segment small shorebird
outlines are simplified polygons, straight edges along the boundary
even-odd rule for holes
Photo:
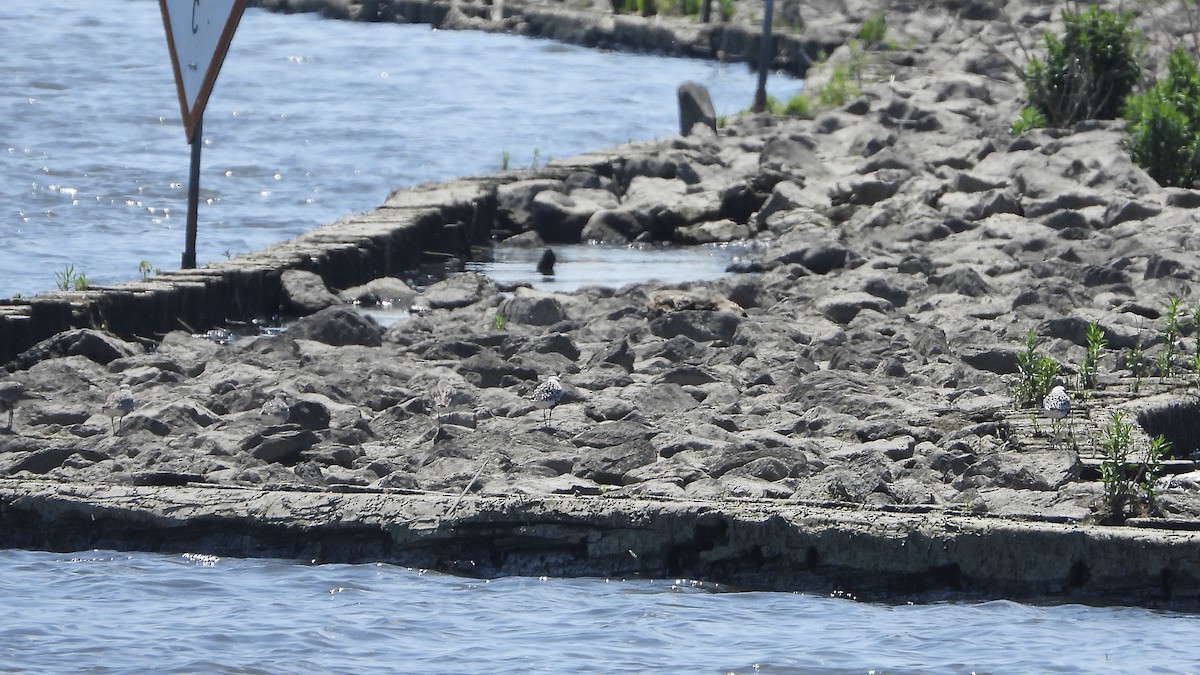
[[[552,417],[552,410],[562,399],[564,391],[558,376],[550,376],[546,381],[538,385],[529,397],[534,406],[544,411],[544,425],[548,426]]]
[[[1056,385],[1044,398],[1042,404],[1043,409],[1048,417],[1052,418],[1055,432],[1055,442],[1057,443],[1059,439],[1061,420],[1069,416],[1071,409],[1071,400],[1064,387],[1060,385]]]
[[[120,418],[121,426],[123,426],[123,419],[128,414],[136,407],[136,401],[128,384],[123,384],[119,389],[108,396],[103,407],[103,412],[110,417],[110,422],[113,427],[113,432],[115,433],[119,430],[116,420]]]
[[[446,378],[438,381],[431,392],[433,404],[436,411],[436,416],[437,422],[440,427],[443,414],[450,409],[454,399],[455,393],[454,383]]]
[[[27,393],[25,385],[19,382],[4,382],[0,384],[0,414],[8,412],[8,424],[7,429],[11,430],[13,421],[14,410],[18,401],[23,399],[36,398],[41,398],[34,394]]]
[[[286,394],[277,391],[272,399],[267,400],[261,408],[260,413],[266,422],[272,426],[284,424],[288,422],[290,415],[290,406],[288,402]]]

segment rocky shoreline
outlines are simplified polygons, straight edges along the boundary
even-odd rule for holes
[[[1013,59],[1059,19],[1042,4],[888,10],[899,48],[869,54],[859,96],[807,119],[745,114],[719,128],[562,160],[536,172],[513,172],[393,193],[379,210],[337,223],[227,266],[253,270],[253,302],[298,317],[285,332],[218,344],[192,331],[118,330],[110,309],[138,293],[117,287],[72,300],[71,316],[102,319],[52,336],[16,356],[6,378],[39,397],[18,402],[13,430],[0,438],[0,546],[65,549],[94,547],[292,557],[322,561],[384,560],[469,574],[568,574],[693,577],[736,587],[847,592],[865,598],[1003,597],[1200,609],[1200,476],[1193,461],[1200,439],[1196,375],[1182,364],[1168,377],[1142,378],[1124,365],[1134,348],[1152,360],[1166,348],[1160,329],[1168,296],[1192,308],[1197,191],[1160,187],[1126,157],[1119,121],[1009,135],[1023,89]],[[670,287],[652,284],[560,294],[499,285],[477,274],[461,274],[418,290],[398,277],[421,261],[396,243],[417,241],[427,258],[450,258],[492,238],[530,247],[570,241],[718,243],[750,239],[755,244],[732,278]],[[1134,422],[1135,442],[1162,433],[1174,446],[1152,507],[1122,526],[1104,525],[1098,446],[1113,411]],[[1088,324],[1100,326],[1107,341],[1096,389],[1075,392],[1068,440],[1011,393],[1027,333],[1071,375],[1085,354]],[[225,268],[195,271],[192,286],[163,274],[179,306],[220,295],[235,286]],[[550,374],[562,377],[566,393],[547,424],[527,396]],[[874,7],[849,3],[823,14],[828,35],[847,36]],[[385,328],[348,302],[412,307],[414,316]],[[105,398],[125,383],[140,402],[119,424],[103,411]],[[834,64],[861,57],[841,48],[809,76],[810,89],[827,82]],[[278,393],[288,397],[287,420],[266,420],[259,410]],[[1188,329],[1171,348],[1190,355],[1198,337]],[[574,8],[570,16],[613,21],[595,8]],[[1145,16],[1139,25],[1163,32],[1164,17]],[[510,4],[511,16],[550,9]],[[176,319],[162,308],[156,327]]]

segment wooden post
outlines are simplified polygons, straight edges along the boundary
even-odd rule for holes
[[[762,34],[760,48],[758,80],[753,109],[757,113],[764,112],[767,108],[767,99],[766,88],[767,74],[772,58],[772,26],[773,0],[765,0]]]
[[[192,269],[196,267],[196,249],[201,150],[203,139],[202,125],[203,121],[202,111],[197,118],[192,138],[190,139],[191,149],[191,159],[189,175],[188,202],[185,249],[182,258],[181,269]]]

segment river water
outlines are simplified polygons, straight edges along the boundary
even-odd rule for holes
[[[964,604],[882,605],[808,594],[731,592],[687,581],[509,578],[481,581],[380,564],[314,565],[285,561],[95,551],[67,554],[0,550],[0,594],[6,605],[0,616],[0,672],[41,673],[87,672],[226,673],[712,673],[862,674],[973,673],[1200,673],[1200,616],[1129,608],[1094,608],[1076,605],[1032,606],[1003,601]]]
[[[286,16],[249,8],[241,22],[204,117],[198,264],[291,238],[322,224],[379,206],[392,188],[534,165],[631,141],[663,137],[678,132],[676,87],[686,79],[708,86],[719,114],[733,114],[751,104],[756,78],[745,66],[583,49],[550,41],[464,31],[432,31],[428,26],[337,22],[307,14]],[[152,0],[3,0],[0,11],[0,297],[52,290],[69,265],[95,285],[137,278],[143,260],[153,269],[179,267],[184,244],[189,159],[158,4]],[[799,81],[776,75],[771,81],[771,94],[784,99],[802,88]]]

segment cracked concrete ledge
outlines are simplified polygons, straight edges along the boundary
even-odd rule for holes
[[[896,510],[776,501],[687,501],[561,496],[468,497],[458,503],[455,495],[390,492],[317,492],[188,486],[171,488],[16,481],[0,485],[0,546],[68,551],[105,549],[299,559],[320,563],[383,562],[485,578],[507,575],[596,576],[618,578],[688,578],[743,589],[837,593],[865,600],[892,602],[1006,598],[1038,602],[1122,604],[1191,611],[1200,610],[1200,532],[1085,525],[976,516],[950,510]]]

